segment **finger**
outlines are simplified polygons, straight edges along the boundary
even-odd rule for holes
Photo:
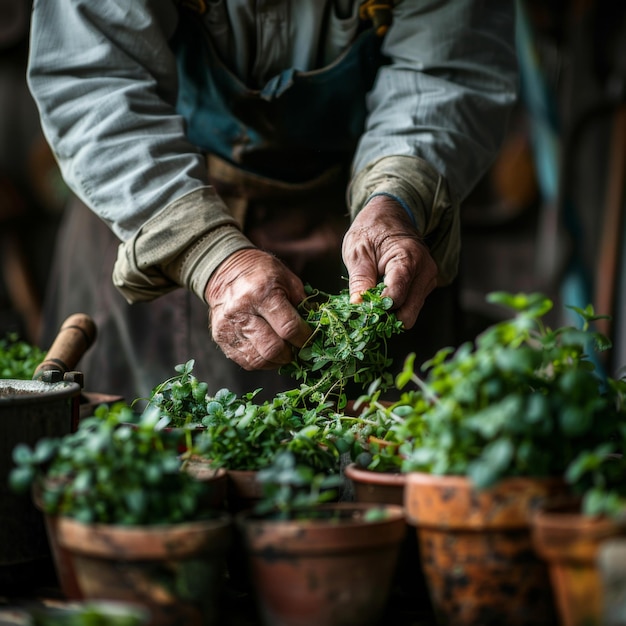
[[[300,348],[306,343],[312,332],[311,328],[292,305],[289,300],[282,292],[278,292],[264,303],[263,309],[258,311],[259,315],[266,323],[272,332],[268,333],[268,338],[272,335],[282,340],[290,351],[291,349],[288,344]],[[261,354],[265,353],[266,349],[265,345],[258,345]]]
[[[386,288],[382,294],[392,298],[396,315],[407,330],[413,327],[428,295],[432,292],[436,285],[437,272],[428,266],[421,267],[413,277],[412,281],[407,284],[407,277],[405,272],[396,266],[391,266],[388,273],[385,277]]]
[[[375,258],[372,254],[372,250],[371,246],[366,246],[362,244],[357,247],[351,247],[348,253],[347,246],[344,250],[344,261],[348,275],[349,280],[348,285],[351,303],[358,303],[362,301],[362,294],[367,290],[376,286],[379,276]]]

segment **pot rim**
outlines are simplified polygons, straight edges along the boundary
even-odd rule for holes
[[[217,510],[212,518],[169,524],[139,525],[126,525],[99,523],[86,523],[67,516],[59,516],[55,517],[58,544],[74,552],[101,558],[109,558],[113,547],[117,546],[129,550],[135,559],[148,559],[161,558],[160,554],[166,552],[174,547],[181,555],[195,552],[199,546],[205,546],[215,538],[215,542],[220,551],[225,551],[228,546],[232,522],[232,516],[227,512]]]
[[[52,401],[80,395],[81,391],[81,387],[78,383],[71,381],[61,381],[54,383],[48,383],[43,381],[35,380],[3,379],[0,382],[0,391],[14,391],[14,393],[0,393],[0,406],[7,405],[16,406],[14,405],[44,404]]]
[[[404,509],[401,505],[363,502],[331,502],[309,508],[316,511],[330,511],[335,510],[364,512],[369,510],[384,509],[388,514],[384,519],[369,521],[361,519],[352,520],[354,525],[369,525],[404,519]],[[297,525],[304,528],[317,528],[325,526],[337,526],[336,522],[325,519],[300,519],[296,520],[290,519],[282,520],[270,518],[266,515],[260,515],[251,510],[238,512],[235,517],[235,522],[239,525],[253,524],[272,525]],[[350,521],[347,517],[346,521]]]
[[[390,486],[404,487],[407,474],[399,472],[379,472],[359,467],[353,462],[344,468],[344,473],[346,477],[356,482]]]
[[[356,519],[346,519],[346,524],[327,519],[299,520],[277,520],[255,515],[253,511],[242,511],[235,516],[235,523],[245,539],[249,552],[261,554],[268,550],[276,554],[318,554],[322,552],[349,552],[356,549],[362,550],[365,545],[369,549],[388,547],[401,543],[406,533],[406,526],[404,510],[400,505],[354,502],[326,503],[313,508],[317,510],[365,511],[382,508],[390,514],[383,519],[372,520]]]

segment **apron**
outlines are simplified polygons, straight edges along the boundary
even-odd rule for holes
[[[315,179],[337,164],[348,165],[365,126],[366,114],[366,95],[372,87],[378,70],[387,61],[380,51],[381,40],[372,28],[361,32],[351,46],[332,64],[321,69],[305,72],[288,68],[271,79],[260,89],[250,89],[224,65],[213,48],[199,15],[181,8],[179,26],[171,44],[177,58],[179,89],[176,109],[185,118],[188,138],[205,152],[215,155],[245,171],[284,182],[301,182]]]

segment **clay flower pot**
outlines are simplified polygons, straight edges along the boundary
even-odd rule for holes
[[[400,473],[378,472],[360,468],[356,464],[352,463],[345,467],[344,473],[347,478],[353,482],[355,499],[360,502],[367,502],[385,504],[395,504],[400,506],[404,506],[404,491],[406,479],[406,475]]]
[[[227,469],[228,485],[228,505],[229,511],[233,514],[252,508],[263,498],[263,485],[258,480],[258,472],[255,470],[235,470]]]
[[[175,525],[135,526],[121,526],[101,524],[84,524],[74,519],[63,517],[57,518],[57,542],[72,556],[77,583],[85,600],[110,600],[135,603],[147,608],[150,614],[149,626],[172,626],[176,624],[203,626],[219,624],[218,604],[224,557],[229,543],[231,518],[225,513],[212,519]]]
[[[74,568],[73,559],[71,553],[59,544],[57,527],[58,525],[58,516],[47,513],[44,509],[41,484],[37,483],[33,486],[32,493],[32,499],[35,506],[42,514],[53,560],[57,581],[61,591],[67,600],[77,601],[81,600],[83,596],[78,585]],[[54,481],[46,481],[51,485]]]
[[[430,611],[430,603],[421,564],[421,560],[415,531],[412,526],[406,524],[405,535],[400,551],[393,584],[393,592],[395,599],[402,603],[410,603],[413,608],[418,603],[426,610]],[[344,470],[344,474],[353,484],[355,501],[360,502],[397,505],[404,506],[404,494],[406,479],[406,474],[385,472],[378,472],[360,468],[352,462]]]
[[[236,517],[247,548],[252,580],[262,621],[267,626],[367,626],[379,623],[388,599],[399,548],[405,534],[405,522],[402,507],[389,505],[381,507],[387,514],[376,521],[367,521],[364,516],[374,505],[354,503],[336,503],[318,506],[314,511],[319,516],[312,519],[276,520],[255,516],[250,512],[243,512]]]
[[[423,567],[434,611],[440,623],[457,626],[492,625],[537,625],[554,626],[556,619],[548,571],[545,564],[533,551],[530,527],[531,515],[543,502],[566,489],[561,480],[513,478],[503,480],[491,489],[477,490],[467,478],[458,476],[438,476],[420,473],[408,473],[405,491],[405,509],[408,522],[416,527]]]
[[[228,486],[228,478],[227,471],[223,468],[217,468],[213,467],[210,461],[201,457],[194,456],[186,460],[183,467],[190,474],[205,485],[205,492],[202,499],[203,507],[207,510],[225,510],[227,506]]]
[[[548,564],[562,626],[600,626],[603,622],[604,609],[603,584],[598,559],[600,545],[610,538],[625,534],[626,530],[607,518],[593,517],[581,514],[577,505],[570,504],[561,506],[550,507],[540,511],[533,518],[532,531],[533,543],[536,551]]]

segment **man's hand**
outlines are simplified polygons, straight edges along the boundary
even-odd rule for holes
[[[349,286],[352,302],[359,302],[363,292],[377,284],[382,276],[386,287],[383,294],[393,299],[395,312],[406,328],[412,328],[427,296],[436,287],[438,271],[428,249],[422,242],[404,209],[390,197],[380,195],[373,198],[358,214],[344,237],[342,248],[343,259],[349,274]]]
[[[233,254],[220,265],[207,284],[205,295],[209,307],[211,332],[214,339],[226,356],[247,370],[275,369],[293,359],[292,346],[301,347],[310,335],[311,329],[294,308],[305,298],[305,292],[301,281],[275,257],[258,249],[244,249]]]

